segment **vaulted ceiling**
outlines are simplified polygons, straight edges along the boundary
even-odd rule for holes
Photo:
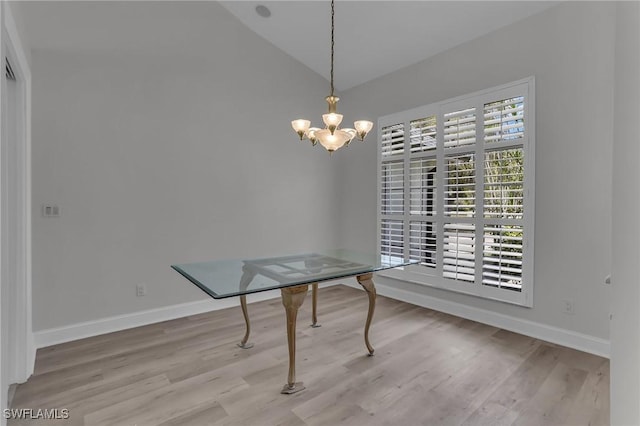
[[[337,0],[335,7],[335,73],[336,87],[344,90],[425,59],[438,53],[549,8],[558,2],[524,1],[353,1]],[[252,30],[323,76],[329,79],[330,13],[330,1],[225,1],[220,3]],[[272,13],[268,18],[261,17],[255,10],[257,4],[265,5]]]
[[[21,4],[32,48],[101,52],[107,50],[156,52],[164,54],[209,55],[212,44],[221,43],[218,27],[236,18],[253,31],[324,77],[329,79],[330,1],[259,1],[232,1],[218,2],[163,1],[159,2],[147,1],[65,1],[25,2]],[[344,90],[430,57],[455,46],[547,9],[558,2],[524,1],[357,1],[337,0],[336,7],[335,81],[337,89]],[[256,12],[256,5],[265,5],[272,14],[266,19]]]

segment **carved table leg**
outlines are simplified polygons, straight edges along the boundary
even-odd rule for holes
[[[244,336],[241,342],[236,345],[241,348],[248,349],[254,346],[253,343],[248,343],[250,332],[250,322],[247,308],[246,295],[240,295],[240,302],[246,326],[246,331]],[[240,291],[244,291],[248,286],[252,280],[255,276],[255,273],[243,267],[243,275],[242,275],[239,287],[240,287]]]
[[[317,323],[317,299],[318,287],[318,283],[313,283],[312,286],[312,323],[311,327],[316,328],[321,327],[321,325]]]
[[[374,312],[375,308],[376,296],[376,291],[375,286],[372,280],[373,274],[370,273],[366,274],[357,276],[357,280],[362,287],[364,288],[368,295],[369,301],[369,306],[365,328],[364,333],[364,337],[366,346],[369,352],[369,355],[373,355],[374,349],[371,345],[369,341],[369,330]]]
[[[308,290],[308,284],[298,286],[283,288],[281,289],[282,301],[286,311],[287,333],[289,356],[289,370],[287,383],[283,388],[281,393],[286,394],[290,394],[298,392],[305,389],[302,382],[295,383],[295,362],[296,340],[296,323],[298,310],[303,302]]]

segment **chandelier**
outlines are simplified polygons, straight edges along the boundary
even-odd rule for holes
[[[325,98],[328,105],[328,113],[321,116],[326,127],[322,129],[315,127],[311,127],[311,121],[304,119],[297,119],[292,121],[291,124],[301,140],[307,139],[315,146],[319,142],[330,154],[343,146],[348,145],[356,136],[359,140],[363,141],[369,131],[374,127],[372,121],[362,120],[354,121],[354,128],[339,128],[344,115],[337,113],[337,103],[339,99],[334,93],[334,17],[335,13],[334,0],[331,0],[331,57],[330,80],[330,95]]]

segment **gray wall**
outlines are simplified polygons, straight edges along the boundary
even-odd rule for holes
[[[611,322],[611,425],[640,425],[640,344],[640,280],[638,276],[638,265],[640,261],[640,249],[638,243],[640,232],[640,170],[640,142],[638,134],[638,121],[640,117],[640,4],[636,2],[620,2],[617,10],[614,117],[615,131],[613,151],[613,252]]]
[[[386,283],[432,296],[601,338],[608,339],[609,289],[602,284],[611,269],[611,181],[613,81],[615,4],[569,2],[462,45],[417,64],[387,75],[341,94],[344,101],[343,113],[351,115],[350,108],[362,116],[377,117],[503,84],[532,75],[536,77],[536,182],[534,307],[530,309],[416,285],[379,278],[379,283]],[[341,245],[376,250],[376,135],[371,133],[369,141],[357,148],[340,151],[341,179]],[[574,299],[575,315],[562,313],[562,299]]]
[[[289,121],[301,115],[319,118],[325,107],[326,81],[248,30],[219,5],[215,5],[211,25],[216,32],[207,57],[147,56],[104,51],[87,53],[33,50],[33,306],[35,331],[202,299],[206,296],[169,268],[171,264],[215,259],[264,256],[335,247],[337,230],[332,226],[337,214],[334,180],[336,165],[324,151],[297,140]],[[57,203],[61,209],[60,218],[42,218],[42,203]],[[144,297],[135,296],[135,284],[146,283],[149,293]]]
[[[24,49],[23,52],[30,67],[31,64],[31,60],[30,41],[26,29],[24,22],[23,2],[17,1],[7,1],[6,3],[11,14],[13,19],[18,36],[20,40],[19,41]]]

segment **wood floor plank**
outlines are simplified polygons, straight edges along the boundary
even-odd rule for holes
[[[24,384],[17,386],[13,408],[69,408],[70,418],[66,420],[10,420],[8,425],[61,426],[112,425],[162,426],[379,425],[408,426],[418,425],[475,426],[545,425],[608,425],[609,413],[609,363],[606,359],[464,319],[379,296],[370,336],[376,355],[368,357],[362,334],[368,302],[365,292],[344,285],[320,289],[318,311],[321,328],[309,328],[311,309],[310,297],[298,313],[297,352],[297,376],[308,388],[291,396],[278,393],[286,380],[288,361],[284,309],[279,299],[249,304],[254,348],[245,350],[235,346],[244,333],[244,321],[239,307],[215,311],[40,349],[37,354],[36,373]]]
[[[543,424],[555,425],[563,423],[574,408],[574,404],[578,393],[585,381],[588,373],[586,371],[574,368],[563,363],[558,363],[554,368],[533,397],[524,404],[520,409],[520,414],[513,423],[514,426],[535,426]],[[565,404],[558,404],[558,401],[565,401]]]

